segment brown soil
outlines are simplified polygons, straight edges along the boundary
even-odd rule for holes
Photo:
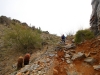
[[[58,57],[55,57],[54,64],[54,68],[53,72],[54,70],[53,75],[66,75],[66,66],[67,66],[66,62],[61,59],[62,58],[64,58],[64,54],[63,50],[57,52]]]
[[[83,59],[85,58],[81,59],[78,59],[74,60],[72,64],[67,64],[66,61],[61,60],[61,58],[64,58],[64,53],[62,49],[62,51],[58,51],[57,54],[59,56],[55,57],[54,63],[55,65],[54,66],[53,75],[68,75],[68,72],[71,72],[69,73],[73,72],[77,72],[77,75],[100,75],[100,70],[96,71],[95,69],[94,71],[93,65],[97,65],[96,64],[98,65],[100,62],[100,37],[98,37],[91,40],[88,40],[84,42],[81,44],[77,45],[75,49],[76,53],[79,52],[84,52],[86,56],[92,57],[96,59],[96,62],[92,65],[89,64],[84,62]],[[73,75],[72,73],[71,75]]]

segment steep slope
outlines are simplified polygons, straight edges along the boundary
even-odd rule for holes
[[[44,31],[41,31],[37,28],[33,27],[29,27],[26,23],[22,23],[19,21],[15,19],[10,20],[12,19],[5,17],[7,16],[4,16],[0,17],[0,75],[9,75],[14,71],[16,70],[16,65],[18,58],[18,57],[26,55],[25,54],[24,52],[20,52],[17,48],[15,48],[12,46],[7,46],[9,45],[5,42],[9,41],[9,39],[5,41],[5,31],[8,30],[9,30],[9,33],[11,29],[12,31],[11,25],[15,26],[17,24],[24,26],[33,30],[34,33],[34,30],[38,30],[39,33],[42,33],[40,35],[43,40],[44,43],[45,41],[46,45],[44,45],[40,50],[40,47],[35,49],[29,49],[32,51],[30,52],[32,56],[30,61],[32,61],[30,62],[34,61],[34,59],[45,53],[46,48],[45,50],[46,47],[47,49],[47,45],[48,43],[48,46],[52,46],[56,44],[57,41],[58,43],[59,37],[53,34],[50,34]],[[41,45],[41,42],[40,43]]]
[[[64,45],[60,44],[55,47],[57,48],[52,47],[52,50],[49,46],[49,50],[48,48],[45,55],[44,53],[43,56],[46,56],[42,58],[42,56],[39,60],[38,57],[35,64],[35,62],[31,63],[30,67],[27,68],[27,72],[22,72],[23,69],[25,70],[25,67],[23,68],[17,72],[19,75],[21,74],[23,75],[29,73],[27,74],[42,75],[99,75],[100,73],[100,59],[99,61],[100,57],[99,53],[100,51],[100,46],[99,48],[100,42],[100,36],[97,37],[91,40],[88,40],[80,44],[75,46],[71,41],[67,40],[66,44]],[[35,68],[35,69],[31,67],[34,66]],[[38,67],[36,65],[37,63]],[[46,68],[48,69],[44,70]],[[42,68],[41,66],[42,63]],[[50,55],[49,53],[50,51]],[[50,67],[48,68],[46,67]]]

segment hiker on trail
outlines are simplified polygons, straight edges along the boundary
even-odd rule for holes
[[[65,38],[64,33],[61,37],[62,43],[63,41],[65,45]]]

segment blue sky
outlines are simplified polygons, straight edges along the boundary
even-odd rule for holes
[[[0,0],[0,16],[2,15],[16,19],[20,20],[22,22],[26,22],[28,25],[37,27],[41,27],[41,29],[45,31],[49,31],[50,33],[59,35],[64,34],[75,33],[77,30],[82,29],[88,28],[90,27],[89,22],[92,11],[91,0]]]

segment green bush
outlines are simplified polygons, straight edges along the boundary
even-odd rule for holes
[[[77,31],[77,33],[75,35],[75,43],[80,43],[86,40],[91,39],[94,37],[93,31],[92,33],[89,29],[84,29],[86,30],[81,30]]]
[[[29,49],[40,48],[41,46],[42,38],[41,40],[40,35],[37,30],[34,31],[30,28],[26,26],[20,25],[12,25],[11,28],[12,29],[6,30],[5,40],[7,41],[8,39],[8,42],[7,42],[9,45],[17,47],[19,49],[26,50],[27,51]]]

